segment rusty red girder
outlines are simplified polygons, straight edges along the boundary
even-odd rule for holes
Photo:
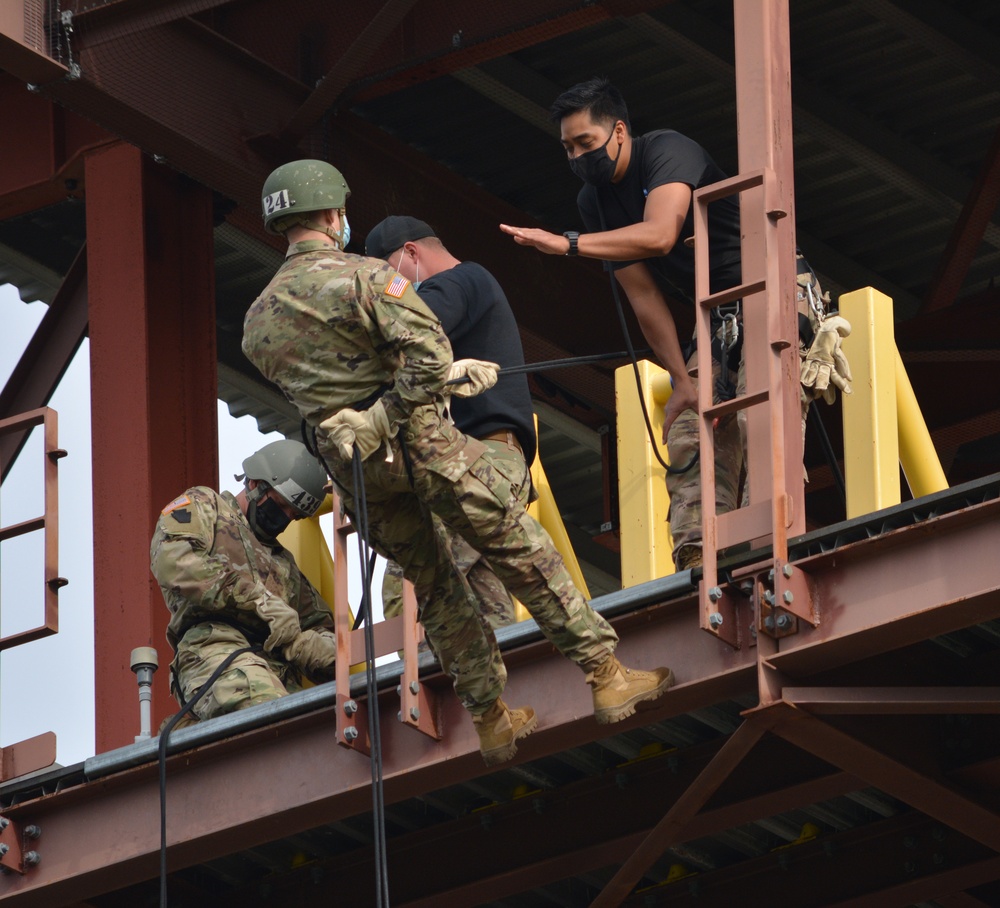
[[[74,261],[20,359],[0,392],[0,420],[47,405],[86,335],[87,321],[86,254],[82,249]],[[0,438],[0,481],[5,478],[27,439],[26,433],[5,433]]]
[[[168,786],[171,867],[183,867],[368,810],[368,761],[336,746],[332,710],[324,709],[177,756]],[[804,687],[801,679],[847,659],[833,658],[847,639],[858,655],[890,649],[886,636],[902,628],[897,645],[1000,616],[1000,579],[991,565],[961,554],[997,549],[1000,505],[994,502],[841,547],[834,556],[809,561],[810,578],[818,590],[835,590],[866,581],[878,607],[870,613],[865,603],[831,605],[829,622],[800,631],[801,642],[795,647],[797,687]],[[24,822],[46,823],[46,859],[26,878],[6,882],[12,906],[52,904],[62,893],[95,894],[152,876],[156,846],[155,775],[149,765],[17,805],[9,813]],[[697,629],[693,596],[618,618],[623,662],[644,667],[669,661],[681,682],[659,709],[631,722],[654,721],[756,691],[756,647],[735,650]],[[594,740],[602,732],[591,723],[589,693],[576,669],[542,643],[508,654],[510,700],[532,699],[541,716],[540,728],[518,753],[518,760],[531,760]],[[443,741],[439,743],[390,721],[384,724],[385,791],[388,804],[483,774],[473,729],[452,695],[441,692]],[[953,575],[949,601],[921,603],[912,594],[881,597],[879,593],[912,569],[914,547],[920,559],[938,566],[957,560],[962,568]],[[849,752],[849,775],[893,787],[877,766],[876,779],[868,779],[867,764]],[[233,777],[256,797],[234,799],[225,794]],[[116,817],[135,816],[133,835],[123,842]],[[924,637],[908,630],[915,608],[923,615]],[[764,795],[755,802],[762,816],[777,808]],[[396,694],[386,691],[384,715],[395,709]],[[693,819],[689,830],[676,832],[684,840],[705,820]],[[87,828],[86,848],[76,831]],[[960,827],[967,822],[956,815],[948,818]],[[867,571],[866,565],[878,563],[878,573]]]

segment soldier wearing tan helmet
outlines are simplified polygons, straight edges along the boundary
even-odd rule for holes
[[[240,655],[193,708],[198,718],[206,719],[280,697],[301,688],[303,676],[317,682],[333,679],[336,646],[330,609],[277,539],[292,520],[314,516],[325,497],[326,472],[298,441],[284,440],[268,444],[242,462],[244,489],[236,495],[199,486],[187,490],[161,510],[151,544],[151,567],[171,614],[167,636],[174,653],[171,689],[183,706],[230,653],[257,644],[261,650]]]

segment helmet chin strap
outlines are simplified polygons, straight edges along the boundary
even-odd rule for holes
[[[331,239],[335,241],[339,249],[343,250],[345,244],[343,240],[344,228],[344,209],[339,209],[341,229],[338,232],[331,227],[323,225],[316,221],[303,217],[300,222],[303,227],[323,233]]]

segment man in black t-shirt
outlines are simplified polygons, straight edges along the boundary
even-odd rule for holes
[[[500,285],[486,269],[475,263],[461,261],[451,254],[427,223],[409,216],[389,216],[374,227],[366,239],[366,255],[384,259],[412,283],[419,296],[438,317],[451,344],[455,360],[474,359],[498,363],[503,368],[524,365],[524,356],[515,317]],[[535,456],[537,444],[530,394],[525,374],[504,375],[502,371],[495,386],[475,397],[453,398],[449,408],[457,429],[486,443],[498,467],[505,471],[526,507],[532,489],[528,469]],[[439,542],[465,580],[469,594],[475,598],[480,615],[494,628],[515,622],[514,604],[502,583],[479,553],[435,519]],[[383,585],[383,607],[387,618],[401,612],[401,569],[389,562]]]
[[[499,226],[517,242],[549,254],[592,257],[609,262],[638,319],[647,341],[673,381],[673,392],[664,409],[663,437],[674,465],[691,464],[698,447],[697,389],[688,372],[697,365],[698,350],[685,357],[666,295],[694,300],[694,250],[683,242],[693,235],[692,191],[727,178],[699,143],[673,130],[661,130],[637,137],[631,136],[627,108],[619,91],[604,78],[577,84],[557,98],[549,113],[558,124],[571,169],[585,182],[577,201],[587,232],[556,234],[540,229]],[[701,565],[701,504],[700,471],[696,468],[667,475],[675,563],[679,569]],[[740,284],[739,205],[733,196],[710,205],[710,289],[712,293]],[[745,414],[741,410],[738,419],[722,419],[716,430],[716,495],[719,514],[737,508],[745,435]],[[820,381],[802,378],[812,394],[830,399],[829,381],[849,391],[850,375],[838,347],[844,321],[837,319],[837,332],[827,331],[814,365],[823,374]],[[799,294],[801,310],[815,309],[816,326],[822,318],[822,292],[814,273],[800,258]],[[735,375],[720,376],[740,394],[746,381],[741,359],[727,363]]]

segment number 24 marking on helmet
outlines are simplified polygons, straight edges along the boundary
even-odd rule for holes
[[[269,215],[277,211],[292,207],[287,188],[279,191],[266,196],[263,201],[265,214]]]

